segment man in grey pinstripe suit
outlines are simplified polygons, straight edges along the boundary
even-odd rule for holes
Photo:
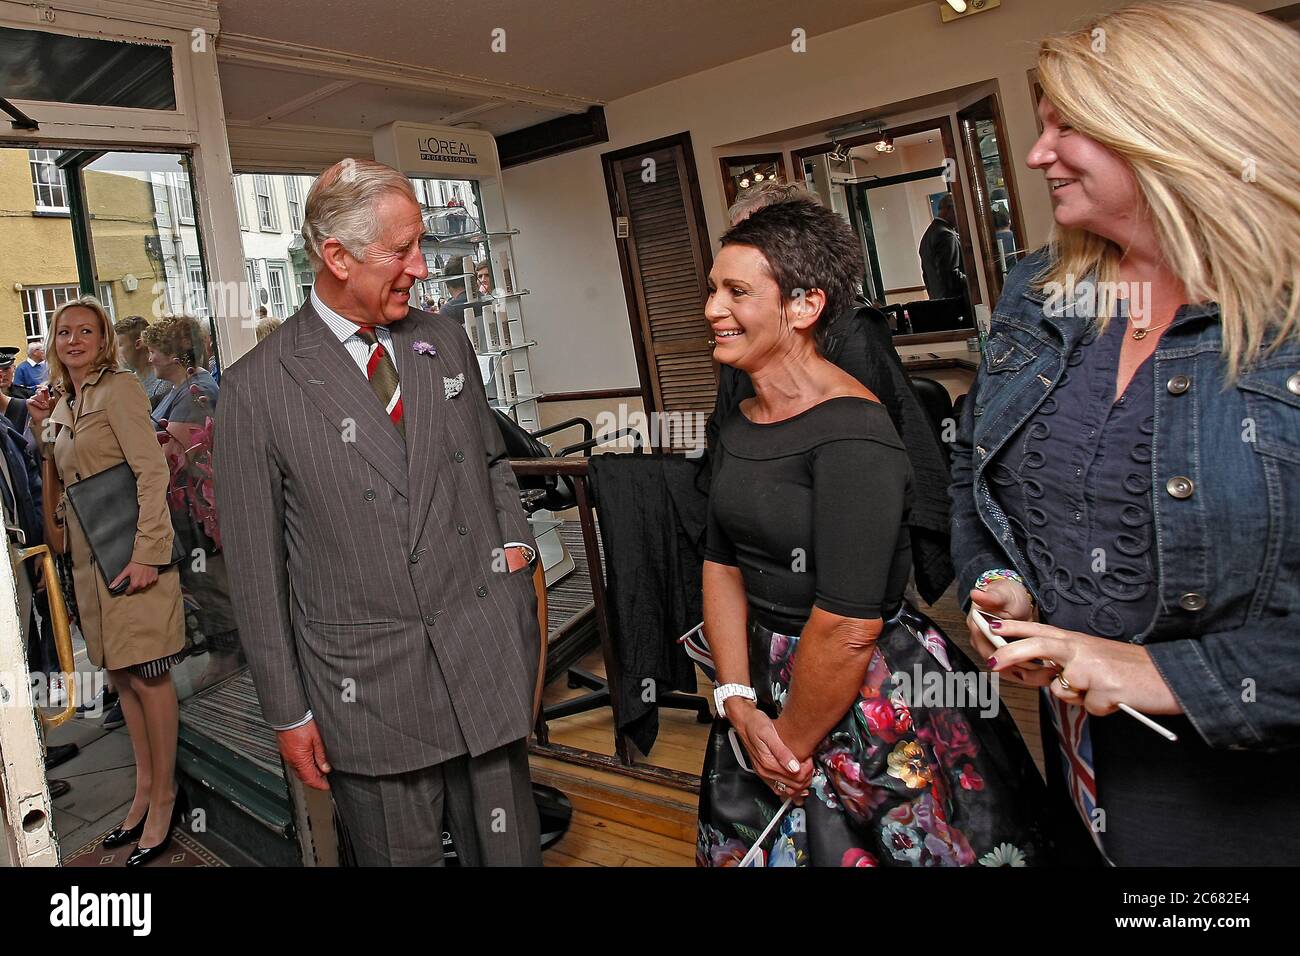
[[[529,781],[526,744],[538,667],[540,637],[532,573],[533,543],[503,445],[485,397],[476,357],[461,325],[409,307],[410,286],[428,274],[420,247],[423,225],[414,192],[404,176],[376,162],[345,160],[322,173],[307,199],[303,237],[317,274],[311,300],[223,375],[215,452],[217,497],[239,626],[267,721],[278,731],[282,756],[308,786],[330,789],[359,864],[440,864],[444,807],[462,863],[540,864],[538,824]]]

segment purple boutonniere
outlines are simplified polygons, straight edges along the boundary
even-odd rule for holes
[[[412,346],[413,351],[418,354],[436,356],[437,352],[433,345],[426,341],[415,341]]]

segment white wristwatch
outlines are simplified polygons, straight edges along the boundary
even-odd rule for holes
[[[738,696],[751,701],[756,701],[756,693],[753,687],[735,683],[730,683],[714,687],[714,697],[718,716],[726,717],[724,705],[727,699],[734,696]]]

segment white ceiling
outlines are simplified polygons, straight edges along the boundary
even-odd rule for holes
[[[802,28],[809,37],[934,0],[807,0],[798,8],[786,0],[310,0],[219,0],[221,31],[218,53],[227,122],[243,126],[297,126],[371,130],[395,118],[447,125],[476,124],[498,135],[790,43],[792,29]],[[494,29],[504,30],[505,52],[493,52]]]

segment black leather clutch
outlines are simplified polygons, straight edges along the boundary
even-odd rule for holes
[[[111,594],[120,595],[130,586],[125,580],[115,589],[109,587],[130,562],[134,548],[139,516],[136,479],[129,463],[125,461],[66,487],[65,492],[88,543],[94,560]],[[179,551],[179,543],[174,536],[172,556],[169,566],[181,560],[185,554]]]

